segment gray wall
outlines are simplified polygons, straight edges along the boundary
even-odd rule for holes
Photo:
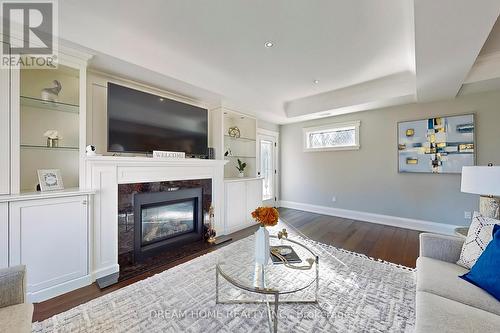
[[[478,210],[478,196],[460,193],[460,175],[437,174],[399,174],[397,168],[397,122],[402,121],[457,114],[472,113],[476,115],[476,131],[477,161],[479,165],[485,165],[489,162],[500,165],[500,92],[491,92],[460,97],[451,101],[404,105],[281,126],[281,200],[325,206],[458,225],[465,225],[471,221],[464,219],[464,211]],[[350,121],[361,120],[360,139],[361,149],[357,151],[302,152],[302,128],[326,123]],[[332,196],[336,196],[337,201],[332,203]]]

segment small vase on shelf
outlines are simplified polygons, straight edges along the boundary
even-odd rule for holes
[[[238,177],[240,178],[244,178],[244,172],[239,172]]]

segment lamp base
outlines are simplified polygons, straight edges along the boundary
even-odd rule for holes
[[[480,196],[480,213],[485,217],[493,218],[496,219],[500,219],[500,199],[495,197],[484,196]]]

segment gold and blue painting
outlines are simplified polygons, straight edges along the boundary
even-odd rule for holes
[[[432,118],[414,121],[402,122],[398,123],[398,142],[399,172],[407,173],[461,173],[463,166],[471,166],[475,165],[475,157],[474,114],[466,115]]]

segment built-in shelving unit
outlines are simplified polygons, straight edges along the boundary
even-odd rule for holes
[[[19,80],[19,156],[19,193],[35,191],[38,182],[37,169],[60,169],[65,187],[77,188],[80,186],[81,160],[83,149],[81,141],[81,129],[85,127],[85,119],[81,118],[82,112],[80,107],[81,103],[80,99],[82,67],[59,64],[58,69],[29,69],[21,68]],[[42,91],[46,88],[52,88],[56,79],[61,85],[61,90],[57,96],[43,96]],[[45,133],[50,130],[57,130],[59,138],[55,144],[49,144]]]
[[[225,178],[233,178],[238,177],[238,171],[236,167],[238,159],[247,164],[247,166],[244,172],[244,178],[253,178],[257,176],[256,167],[256,154],[257,150],[256,143],[256,128],[257,122],[255,118],[232,110],[223,110],[223,130],[224,134],[223,139],[223,154],[225,159],[230,161],[225,166]],[[237,128],[239,131],[239,135],[233,136],[229,134],[231,128]]]

